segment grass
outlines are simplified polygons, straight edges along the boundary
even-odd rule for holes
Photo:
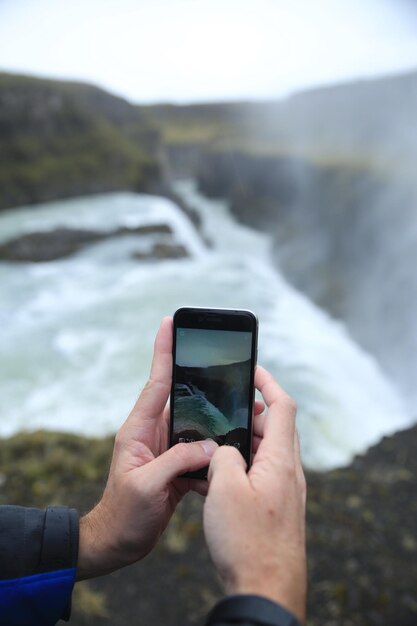
[[[0,74],[0,209],[57,198],[117,189],[143,190],[159,176],[159,164],[155,153],[158,142],[157,133],[142,117],[137,108],[92,86]]]

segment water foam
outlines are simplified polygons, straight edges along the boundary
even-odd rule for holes
[[[287,284],[271,265],[269,237],[237,224],[229,214],[226,203],[210,201],[199,196],[190,182],[183,182],[176,190],[202,214],[204,234],[213,242],[209,249],[178,207],[166,199],[123,193],[49,203],[38,209],[10,211],[0,217],[0,237],[10,238],[21,233],[65,225],[80,228],[103,228],[161,222],[171,224],[176,242],[183,243],[191,253],[188,259],[144,263],[131,257],[138,241],[128,236],[99,243],[68,259],[44,264],[0,265],[2,290],[0,342],[0,435],[7,435],[22,429],[48,428],[99,435],[117,430],[147,378],[154,336],[161,317],[184,305],[243,307],[256,311],[260,319],[259,361],[271,370],[297,401],[304,459],[309,466],[323,468],[344,464],[383,434],[397,430],[410,421],[397,393],[384,377],[376,362],[354,344],[344,329]]]

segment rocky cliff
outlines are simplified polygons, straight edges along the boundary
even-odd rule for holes
[[[415,376],[417,371],[417,294],[413,269],[417,262],[417,185],[415,177],[417,158],[417,72],[308,91],[279,102],[196,105],[188,107],[155,107],[152,113],[167,143],[172,175],[195,175],[205,195],[228,199],[233,212],[240,221],[268,232],[273,237],[275,264],[295,286],[337,318],[342,319],[358,343],[376,357],[386,372],[401,389],[411,410],[416,406]]]
[[[91,85],[56,81],[0,73],[0,209],[66,197],[119,189],[145,190],[151,188],[160,179],[160,166],[158,157],[159,141],[157,132],[144,118],[136,107]]]

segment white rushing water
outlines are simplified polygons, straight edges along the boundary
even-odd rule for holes
[[[191,182],[178,183],[177,191],[202,214],[204,235],[213,243],[209,249],[180,209],[167,199],[129,193],[114,193],[45,204],[37,208],[12,209],[0,215],[0,242],[24,233],[66,226],[79,228],[106,229],[152,223],[170,223],[178,243],[183,243],[191,253],[188,259],[161,261],[138,261],[132,253],[152,245],[156,236],[139,237],[132,235],[107,240],[89,247],[67,259],[46,263],[0,263],[0,435],[6,436],[22,429],[48,428],[97,435],[115,431],[123,421],[148,374],[154,336],[161,318],[183,305],[252,308],[260,319],[259,362],[268,368],[297,400],[304,461],[309,467],[326,468],[348,463],[352,456],[380,438],[411,422],[397,393],[383,375],[375,361],[352,342],[345,329],[288,285],[270,264],[270,238],[236,223],[223,202],[207,200],[197,194]]]

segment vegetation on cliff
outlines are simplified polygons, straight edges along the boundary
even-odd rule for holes
[[[136,107],[91,85],[80,84],[4,74],[0,74],[0,209],[65,197],[119,189],[146,190],[159,179],[159,165],[156,153],[158,148],[158,137],[154,128],[145,120]]]
[[[417,152],[417,134],[414,130],[417,101],[417,75],[415,71],[400,75],[390,76],[307,90],[282,100],[184,105],[180,106],[162,105],[140,108],[143,112],[159,129],[165,144],[172,148],[177,148],[203,145],[217,152],[226,151],[238,151],[256,155],[291,155],[326,165],[333,164],[361,167],[385,166],[399,174],[415,178],[412,158]]]
[[[0,73],[0,209],[59,198],[118,189],[146,190],[161,188],[162,172],[195,174],[201,165],[200,155],[212,154],[214,160],[218,155],[235,151],[256,157],[261,156],[296,157],[317,165],[367,169],[383,168],[413,177],[410,155],[417,153],[416,133],[406,131],[413,126],[415,106],[415,74],[317,90],[275,102],[220,103],[183,106],[166,105],[136,106],[91,85]],[[161,157],[164,146],[166,159]]]

